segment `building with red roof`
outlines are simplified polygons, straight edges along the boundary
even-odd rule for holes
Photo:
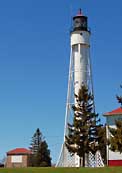
[[[109,128],[107,127],[116,128],[115,121],[118,120],[122,120],[122,107],[120,107],[116,109],[106,113],[104,115],[106,118],[106,134],[108,139],[109,139],[111,135],[109,131]],[[110,150],[108,146],[107,147],[107,160],[108,166],[122,166],[122,154],[119,152],[114,152]]]
[[[19,167],[28,167],[29,165],[29,156],[31,155],[31,151],[29,149],[23,148],[17,148],[12,150],[11,150],[7,152],[6,167],[10,168]]]
[[[112,116],[116,115],[114,116],[118,115],[122,115],[122,108],[120,107],[116,109],[111,111],[112,112],[108,112],[103,115],[105,116]]]

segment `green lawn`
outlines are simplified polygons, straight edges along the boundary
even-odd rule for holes
[[[122,173],[122,167],[106,167],[104,168],[20,168],[14,169],[0,168],[0,173]]]

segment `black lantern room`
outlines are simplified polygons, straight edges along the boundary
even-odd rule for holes
[[[74,16],[73,19],[73,31],[82,31],[80,30],[84,31],[87,31],[88,30],[87,25],[87,17],[82,15],[81,10],[80,8],[78,15]]]

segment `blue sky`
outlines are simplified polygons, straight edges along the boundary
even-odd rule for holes
[[[67,89],[69,64],[70,50],[70,37],[71,17],[76,14],[78,9],[82,8],[84,14],[88,16],[89,20],[89,26],[92,32],[91,37],[91,53],[93,77],[95,95],[96,111],[100,114],[103,124],[105,120],[101,115],[105,112],[110,111],[118,107],[115,95],[122,93],[122,91],[119,87],[122,82],[122,9],[121,11],[122,3],[120,0],[116,1],[104,0],[100,1],[94,0],[91,1],[87,0],[63,0],[59,1],[55,0],[50,1],[30,0],[23,0],[19,1],[15,0],[5,0],[0,2],[0,158],[1,160],[7,151],[17,147],[29,147],[32,135],[39,126],[48,143],[54,163],[56,161],[59,154],[61,144],[63,140],[65,108]]]

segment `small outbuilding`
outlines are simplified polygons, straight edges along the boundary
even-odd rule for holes
[[[31,151],[29,149],[23,148],[18,148],[11,150],[7,152],[7,154],[6,165],[4,165],[8,168],[14,168],[18,167],[16,168],[23,167],[28,167],[29,165],[29,156],[31,155]]]
[[[122,107],[118,108],[110,112],[105,113],[104,115],[106,118],[106,134],[108,139],[110,138],[110,134],[111,135],[108,127],[115,128],[116,128],[116,126],[115,121],[118,120],[122,120],[122,108],[120,108]],[[114,152],[110,150],[108,146],[107,147],[107,160],[108,166],[122,166],[122,153],[118,152]]]

